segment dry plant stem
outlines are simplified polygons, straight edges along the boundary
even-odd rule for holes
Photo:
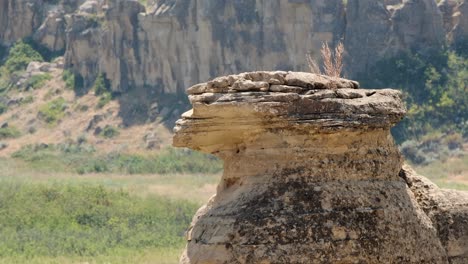
[[[334,66],[333,64],[334,75],[333,77],[339,78],[341,75],[343,67],[343,61],[344,45],[340,42],[335,49],[334,58]]]
[[[310,71],[311,72],[315,74],[322,74],[317,62],[313,59],[310,53],[305,56],[307,56],[307,60]]]
[[[328,88],[333,89],[337,89],[337,81],[340,77],[343,69],[343,62],[344,46],[342,42],[339,43],[333,52],[328,45],[328,43],[324,42],[321,49],[321,56],[323,60],[323,66],[324,72],[322,73],[318,64],[312,57],[310,53],[306,55],[308,65],[312,73],[317,74],[326,75],[332,78]]]
[[[324,71],[325,75],[327,75],[334,78],[335,74],[333,62],[333,56],[331,51],[328,45],[326,42],[322,44],[321,54],[322,56],[324,66]]]

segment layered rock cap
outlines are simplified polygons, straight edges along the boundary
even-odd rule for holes
[[[224,172],[215,196],[197,212],[187,233],[187,246],[180,263],[465,263],[468,259],[468,205],[464,203],[468,195],[464,193],[442,192],[436,186],[421,184],[422,180],[408,169],[402,169],[403,160],[390,135],[389,129],[405,115],[401,92],[390,89],[373,90],[359,89],[358,82],[308,73],[275,71],[271,72],[253,72],[221,77],[191,87],[187,90],[193,109],[183,115],[176,125],[173,144],[177,147],[185,147],[213,154],[224,160]],[[451,203],[459,196],[458,203]]]

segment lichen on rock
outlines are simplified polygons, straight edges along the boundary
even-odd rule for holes
[[[417,187],[402,171],[403,160],[390,135],[390,128],[403,118],[406,111],[399,91],[390,89],[374,90],[359,89],[359,84],[353,81],[328,77],[309,73],[287,72],[252,72],[220,77],[187,89],[193,109],[183,115],[176,125],[173,143],[175,147],[186,147],[215,155],[224,160],[224,172],[215,196],[196,213],[187,235],[188,244],[180,263],[453,263],[461,263],[467,259],[467,206],[461,204],[451,208],[452,212],[428,208],[421,197],[428,193],[415,191]],[[450,231],[445,232],[444,225],[454,218],[465,221],[448,227]],[[447,200],[465,194],[437,192]]]

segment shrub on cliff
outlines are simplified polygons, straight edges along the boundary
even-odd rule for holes
[[[101,73],[102,74],[99,74],[94,84],[94,85],[93,89],[96,96],[99,96],[99,100],[97,106],[97,108],[101,108],[105,106],[106,104],[112,100],[112,92],[111,92],[109,80],[106,78],[105,74]]]
[[[8,73],[12,73],[18,71],[25,70],[29,63],[33,61],[38,61],[42,62],[43,60],[42,56],[29,45],[21,41],[17,42],[10,50],[6,61],[4,65]]]

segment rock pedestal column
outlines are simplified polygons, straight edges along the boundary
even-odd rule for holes
[[[356,82],[306,73],[288,72],[253,72],[222,77],[189,88],[188,93],[193,109],[183,115],[175,127],[174,147],[186,147],[215,155],[224,160],[224,173],[215,196],[203,207],[199,209],[187,234],[187,246],[180,263],[448,263],[447,252],[430,217],[420,207],[405,177],[401,177],[402,159],[388,130],[405,115],[405,111],[400,92],[391,89],[375,90],[359,90]]]

